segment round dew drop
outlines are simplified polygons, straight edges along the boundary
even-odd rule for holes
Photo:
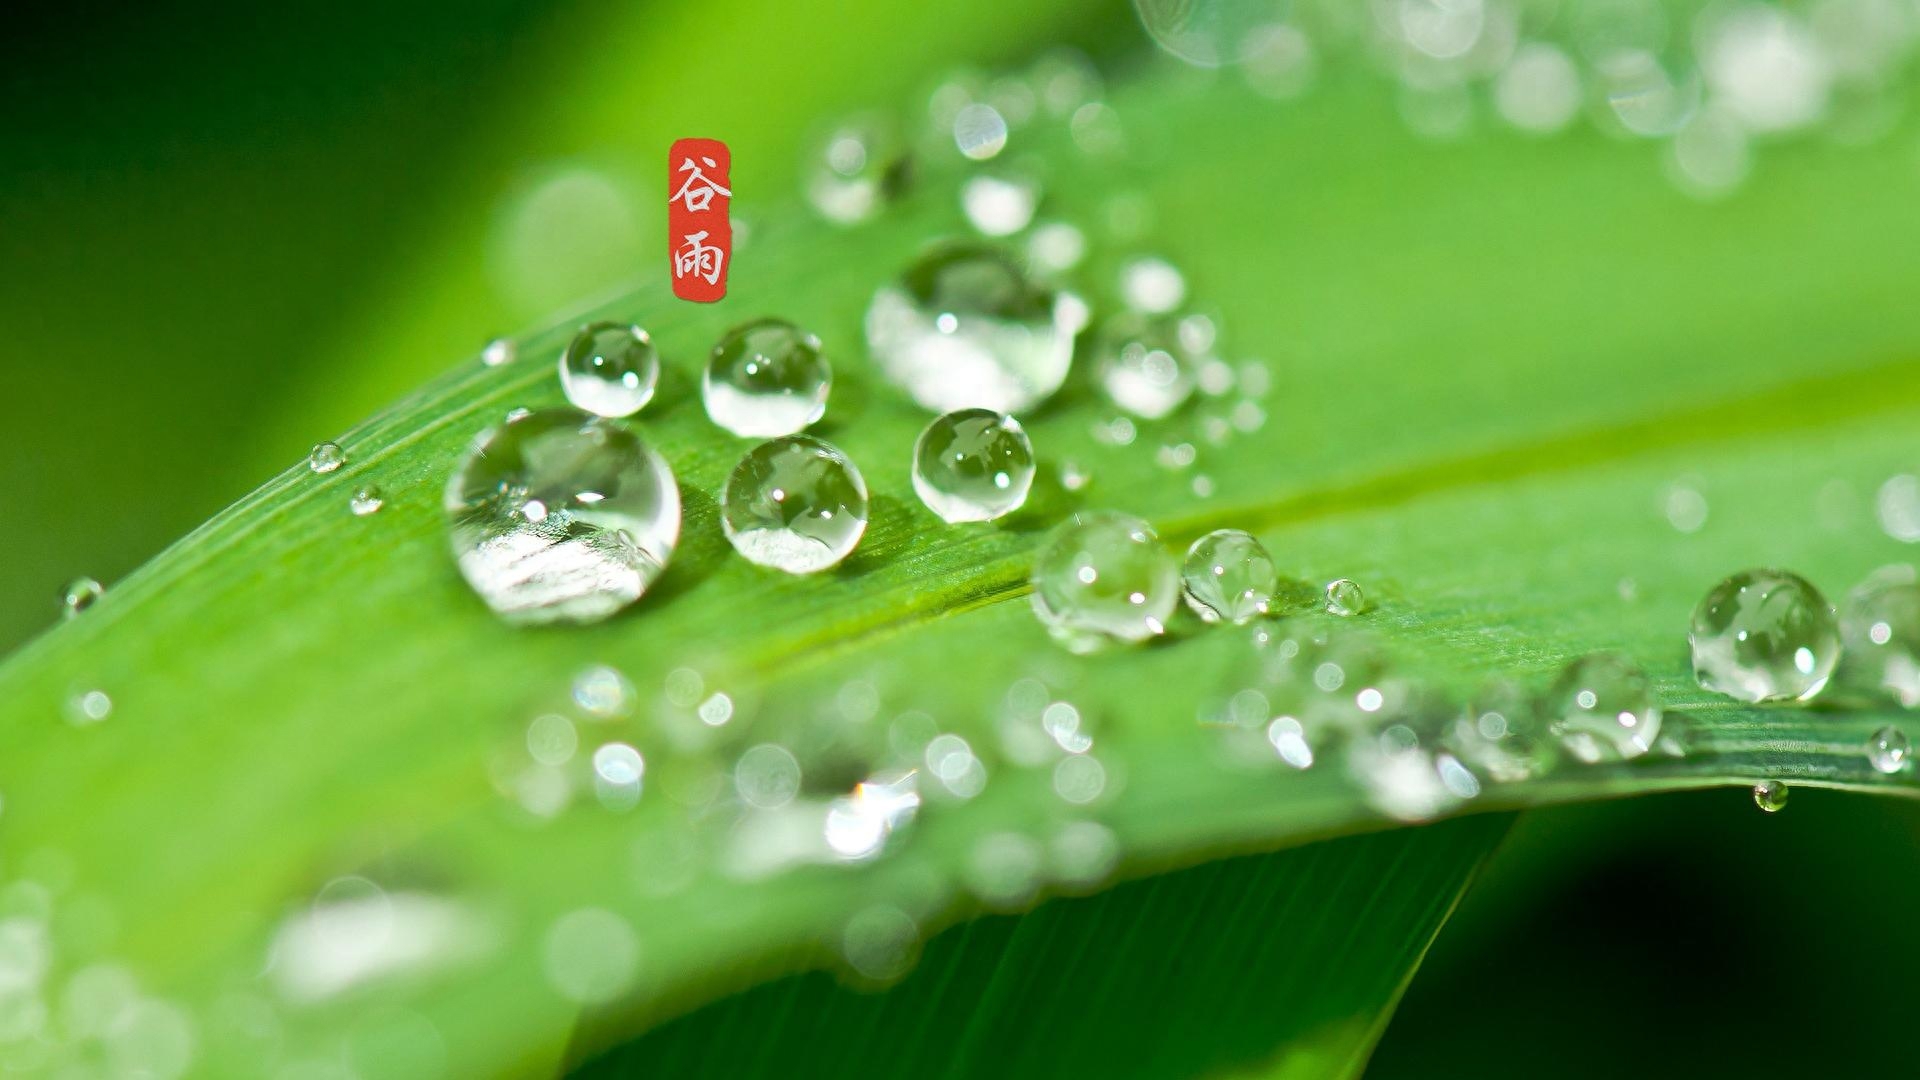
[[[632,415],[646,405],[654,395],[659,375],[659,357],[646,331],[638,326],[611,322],[598,322],[582,327],[563,352],[558,363],[562,389],[571,404],[595,415],[618,418]]]
[[[1696,678],[1702,687],[1748,702],[1807,700],[1824,689],[1838,661],[1842,642],[1834,609],[1812,584],[1792,573],[1773,569],[1755,569],[1732,575],[1714,587],[1694,609],[1689,636]]]
[[[1085,325],[1088,308],[1077,296],[1038,288],[1005,254],[993,247],[962,243],[936,248],[913,263],[898,280],[878,289],[865,316],[865,337],[874,358],[887,378],[923,407],[942,413],[965,408],[983,408],[1004,413],[1022,413],[1050,397],[1063,384],[1071,364],[1074,338]]]
[[[356,516],[368,516],[378,512],[384,505],[384,497],[379,486],[369,484],[356,489],[349,501],[350,510]]]
[[[323,475],[333,472],[342,466],[347,460],[345,452],[337,443],[323,442],[313,447],[308,457],[308,467],[314,473]]]
[[[1181,574],[1186,604],[1205,621],[1244,624],[1269,612],[1278,588],[1278,575],[1269,553],[1255,537],[1241,530],[1223,529],[1206,534],[1194,542],[1187,552]]]
[[[1056,528],[1042,548],[1032,572],[1033,604],[1036,614],[1053,637],[1072,652],[1086,653],[1110,644],[1140,642],[1162,634],[1180,595],[1179,570],[1173,558],[1162,548],[1156,534],[1144,520],[1123,513],[1097,512],[1074,516]]]
[[[1658,739],[1663,712],[1643,671],[1628,658],[1614,653],[1599,653],[1580,658],[1567,665],[1549,691],[1543,708],[1553,731],[1570,754],[1586,763],[1633,759],[1646,753]]]
[[[1361,614],[1366,609],[1366,599],[1363,588],[1357,583],[1349,579],[1341,578],[1328,583],[1325,590],[1326,612],[1338,616],[1347,617]]]
[[[1141,419],[1159,419],[1172,413],[1190,398],[1196,385],[1196,361],[1180,342],[1176,326],[1131,315],[1111,320],[1100,331],[1098,378],[1103,392],[1115,405]]]
[[[985,409],[966,409],[942,415],[926,427],[916,441],[912,466],[912,484],[923,503],[944,521],[955,523],[990,521],[1017,510],[1026,501],[1036,472],[1034,453],[1028,436],[1015,418]]]
[[[1900,772],[1905,767],[1910,754],[1910,742],[1907,735],[1898,727],[1889,725],[1876,730],[1867,742],[1867,754],[1869,762],[1876,771],[1890,775]]]
[[[768,318],[745,323],[724,335],[712,350],[703,376],[702,395],[707,414],[717,425],[741,437],[766,438],[796,434],[823,417],[831,386],[831,369],[818,338],[783,320]]]
[[[1920,704],[1920,586],[1910,581],[1871,579],[1851,593],[1840,624],[1850,681],[1869,682],[1904,706],[1910,709]]]
[[[63,617],[70,619],[90,607],[104,595],[104,587],[95,579],[83,576],[74,579],[67,584],[62,591],[61,597]]]
[[[1752,793],[1755,804],[1762,812],[1775,813],[1785,807],[1789,797],[1789,788],[1783,783],[1776,780],[1767,780],[1754,785]]]
[[[812,436],[797,435],[764,442],[742,458],[726,481],[721,498],[722,525],[728,540],[740,554],[755,564],[795,574],[815,573],[838,564],[854,550],[868,522],[868,491],[861,473],[849,457],[837,448]]]
[[[524,413],[479,435],[450,478],[443,503],[449,521],[451,549],[468,584],[498,614],[512,623],[591,622],[605,617],[640,598],[666,568],[679,536],[682,503],[669,464],[625,425],[565,408]]]

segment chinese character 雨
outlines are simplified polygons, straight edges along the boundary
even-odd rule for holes
[[[674,271],[676,278],[691,275],[703,278],[711,284],[717,284],[725,259],[725,252],[720,248],[702,243],[709,234],[706,229],[684,236],[685,245],[676,252]]]
[[[669,201],[683,201],[688,210],[694,212],[704,212],[715,194],[731,197],[731,192],[708,178],[693,158],[687,157],[683,161],[677,172],[689,173],[681,187]],[[704,156],[700,159],[707,167],[717,169],[718,165],[714,158]]]

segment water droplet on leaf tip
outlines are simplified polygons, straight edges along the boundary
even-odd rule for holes
[[[1768,780],[1755,784],[1752,790],[1752,796],[1757,807],[1765,813],[1775,813],[1786,806],[1790,791],[1785,784],[1775,780]]]

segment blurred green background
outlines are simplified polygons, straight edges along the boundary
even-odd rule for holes
[[[739,216],[786,197],[800,153],[822,122],[854,108],[905,101],[941,69],[1012,65],[1055,43],[1080,47],[1112,75],[1142,61],[1146,46],[1130,6],[1112,2],[799,5],[745,0],[697,5],[425,0],[404,6],[352,0],[327,4],[77,5],[19,13],[0,47],[0,256],[7,271],[0,301],[8,571],[0,581],[0,648],[10,648],[53,620],[60,583],[82,572],[110,583],[286,464],[495,335],[536,325],[650,266],[662,240],[660,158],[672,137],[711,134],[734,144]],[[1915,999],[1907,973],[1920,965],[1915,807],[1899,802],[1805,791],[1777,818],[1758,815],[1741,792],[1715,792],[1530,813],[1442,937],[1377,1054],[1372,1075],[1618,1076],[1657,1060],[1672,1071],[1722,1075],[1766,1069],[1854,1074],[1911,1072],[1898,1032]],[[701,56],[661,44],[699,38]]]

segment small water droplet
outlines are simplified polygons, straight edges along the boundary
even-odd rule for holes
[[[985,409],[968,409],[945,414],[928,425],[916,441],[911,473],[913,485],[922,502],[945,522],[958,523],[994,520],[1016,510],[1026,502],[1036,471],[1032,444],[1016,418]]]
[[[832,381],[831,370],[817,338],[784,320],[767,318],[745,323],[724,335],[712,351],[703,376],[702,395],[708,416],[721,427],[743,437],[766,438],[796,434],[824,416]]]
[[[356,489],[349,501],[350,510],[356,516],[368,516],[378,512],[384,505],[384,497],[378,485],[367,484]]]
[[[1032,573],[1034,610],[1054,638],[1073,652],[1088,652],[1113,642],[1138,642],[1162,634],[1180,595],[1179,569],[1150,526],[1139,518],[1117,512],[1097,512],[1073,516],[1056,528],[1040,552]]]
[[[1185,599],[1189,607],[1206,622],[1227,621],[1241,625],[1268,613],[1278,586],[1278,575],[1270,555],[1257,538],[1241,530],[1221,529],[1198,538],[1188,550],[1182,572]]]
[[[1908,572],[1904,575],[1876,574],[1850,592],[1840,623],[1846,676],[1852,684],[1868,683],[1909,709],[1920,705],[1920,588]]]
[[[100,722],[108,718],[113,710],[113,701],[106,692],[98,689],[89,689],[77,693],[70,698],[67,704],[68,719],[77,726],[85,726]]]
[[[1631,759],[1646,753],[1658,741],[1663,712],[1643,671],[1627,657],[1612,653],[1597,653],[1574,660],[1559,674],[1542,707],[1553,731],[1570,753],[1585,763]]]
[[[849,225],[868,220],[904,189],[912,167],[896,124],[876,114],[852,118],[832,131],[818,149],[807,188],[807,199],[822,216],[836,224]]]
[[[642,792],[645,772],[644,758],[637,749],[627,743],[611,742],[597,748],[592,757],[596,793],[602,804],[610,809],[622,810],[637,804]]]
[[[1091,481],[1091,473],[1086,467],[1076,461],[1070,459],[1062,462],[1060,466],[1060,484],[1066,491],[1075,492],[1083,490]]]
[[[603,417],[626,417],[642,409],[654,395],[660,368],[658,355],[646,331],[639,326],[611,322],[595,322],[580,329],[559,359],[560,382],[568,401],[578,408]]]
[[[517,350],[514,342],[506,338],[496,338],[487,344],[482,351],[481,358],[483,365],[490,367],[499,367],[512,362],[517,357]]]
[[[1869,738],[1867,745],[1867,755],[1872,768],[1884,774],[1896,774],[1904,768],[1910,755],[1910,743],[1907,735],[1899,727],[1888,725],[1877,730]]]
[[[897,908],[887,905],[875,905],[863,909],[850,918],[841,933],[841,951],[849,967],[862,979],[874,984],[885,984],[899,979],[911,970],[918,956],[918,928],[913,919]]]
[[[308,467],[314,474],[329,474],[341,467],[347,460],[346,454],[339,444],[331,442],[323,442],[313,447],[309,454]]]
[[[1132,311],[1144,315],[1165,315],[1178,308],[1187,296],[1185,278],[1175,266],[1161,258],[1145,256],[1128,260],[1121,268],[1119,287],[1123,301]]]
[[[1086,323],[1087,307],[1076,295],[1038,287],[997,248],[952,243],[923,255],[895,282],[880,287],[866,312],[865,332],[870,351],[887,377],[924,407],[941,413],[971,407],[1019,414],[1050,397],[1063,383],[1071,364],[1074,338]]]
[[[550,926],[544,938],[542,955],[545,973],[551,986],[566,1000],[585,1005],[604,1004],[623,995],[635,981],[640,957],[639,942],[630,925],[616,913],[598,908],[584,908],[564,914]]]
[[[1789,788],[1783,783],[1776,780],[1767,780],[1755,784],[1752,789],[1752,796],[1757,807],[1763,812],[1774,813],[1785,807],[1789,797]]]
[[[1077,226],[1062,222],[1049,222],[1036,227],[1027,239],[1028,264],[1037,275],[1054,276],[1066,273],[1077,267],[1085,257],[1087,246],[1086,236]]]
[[[78,577],[67,583],[61,593],[62,611],[63,617],[70,619],[90,607],[104,595],[104,587],[96,580],[90,577]]]
[[[534,412],[479,435],[453,474],[445,495],[452,550],[468,583],[496,613],[513,623],[588,622],[603,618],[638,599],[665,570],[679,536],[681,509],[678,489],[668,463],[625,426],[568,409]]]
[[[790,751],[776,744],[762,744],[745,751],[736,763],[734,771],[734,787],[740,798],[749,805],[762,810],[777,809],[791,803],[801,788],[801,767]]]
[[[860,782],[849,795],[834,800],[827,809],[823,825],[823,836],[829,850],[841,860],[863,861],[879,855],[894,832],[902,828],[915,817],[920,804],[916,773],[912,770]]]
[[[1842,639],[1834,609],[1812,584],[1792,573],[1773,569],[1755,569],[1732,575],[1715,586],[1694,609],[1689,633],[1696,679],[1702,687],[1748,702],[1803,700],[1818,694],[1826,685],[1839,659]]]
[[[1325,589],[1325,608],[1328,613],[1338,616],[1347,617],[1361,614],[1366,608],[1366,597],[1361,585],[1349,579],[1341,578],[1328,583]]]
[[[764,442],[744,456],[729,476],[721,497],[722,522],[727,539],[741,555],[753,563],[794,574],[814,573],[837,565],[853,551],[866,527],[868,515],[868,490],[859,470],[841,450],[815,437],[797,435]]]
[[[617,720],[633,711],[633,684],[617,669],[597,664],[573,677],[573,703],[589,716],[597,720]]]
[[[1191,354],[1178,340],[1176,328],[1162,320],[1152,321],[1134,316],[1122,316],[1101,326],[1097,377],[1104,393],[1115,405],[1142,419],[1159,419],[1172,413],[1188,400],[1195,387],[1194,361]]]
[[[1709,506],[1704,496],[1692,485],[1677,482],[1666,489],[1663,499],[1663,511],[1670,525],[1676,530],[1684,534],[1696,533],[1705,525],[1709,515]]]
[[[952,796],[968,800],[983,791],[987,781],[987,774],[984,765],[964,738],[954,734],[938,734],[927,742],[923,755],[928,770]]]
[[[962,188],[960,196],[962,208],[969,222],[982,234],[989,237],[1004,237],[1017,233],[1031,223],[1040,198],[1040,188],[1037,182],[1025,177],[984,173],[969,179]]]
[[[963,106],[955,115],[953,122],[953,135],[956,146],[965,157],[975,161],[983,161],[993,158],[1005,148],[1008,136],[1008,125],[1000,112],[991,105],[979,101]]]

